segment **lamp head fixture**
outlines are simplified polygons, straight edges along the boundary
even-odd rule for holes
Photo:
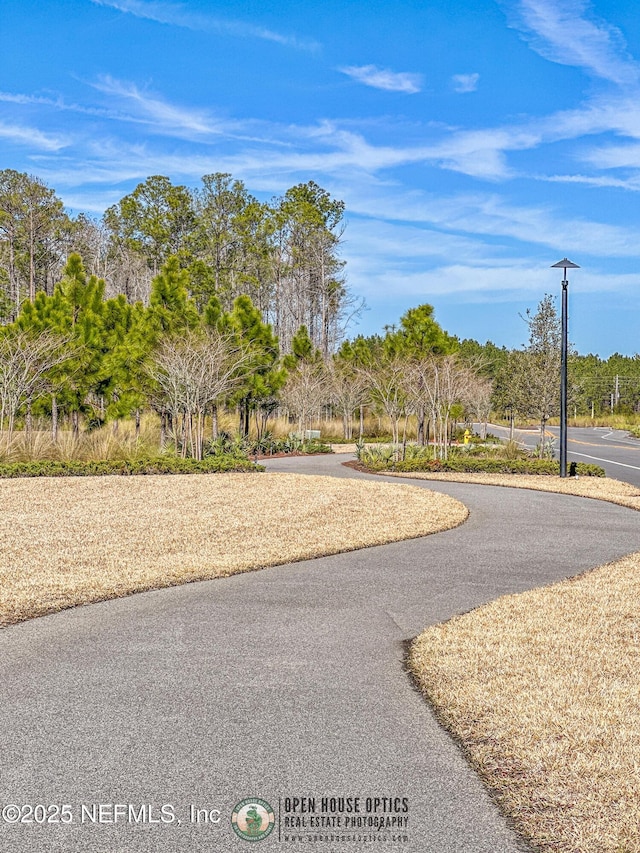
[[[560,268],[564,269],[565,273],[565,279],[566,277],[566,270],[569,268],[580,268],[578,265],[569,260],[565,256],[565,258],[558,262],[552,265],[551,264],[551,268]]]

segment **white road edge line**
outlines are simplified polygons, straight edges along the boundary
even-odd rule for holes
[[[603,459],[585,454],[580,453],[570,450],[568,454],[579,456],[597,461],[603,462],[608,464],[612,464],[636,470],[640,470],[640,466],[636,466],[624,463],[617,462],[609,459]]]

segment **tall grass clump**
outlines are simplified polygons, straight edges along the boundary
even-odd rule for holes
[[[143,417],[138,432],[133,421],[120,421],[107,424],[97,429],[75,433],[70,429],[59,429],[55,442],[50,431],[38,423],[35,429],[12,433],[0,433],[0,462],[5,464],[46,461],[74,461],[89,462],[134,460],[158,455],[159,433],[154,417]]]

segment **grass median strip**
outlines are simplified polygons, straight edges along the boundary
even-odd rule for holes
[[[0,626],[4,626],[73,606],[187,582],[225,576],[240,572],[425,535],[456,526],[467,518],[467,509],[453,498],[411,486],[267,472],[258,476],[239,474],[17,479],[0,481]]]

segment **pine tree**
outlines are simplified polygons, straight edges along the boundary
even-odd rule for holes
[[[68,354],[62,370],[60,366],[54,376],[54,389],[51,397],[52,431],[55,440],[57,435],[58,409],[71,414],[74,433],[79,433],[79,414],[95,412],[95,403],[99,388],[106,345],[104,334],[104,281],[94,276],[87,277],[82,260],[79,255],[72,252],[64,269],[63,277],[54,289],[51,297],[39,291],[33,303],[25,303],[16,324],[20,328],[34,332],[46,329],[65,338]]]
[[[280,201],[274,216],[275,276],[275,328],[284,350],[289,352],[292,339],[297,329],[304,323],[312,340],[326,359],[341,336],[341,324],[347,300],[347,294],[342,274],[344,263],[338,258],[338,249],[343,229],[344,203],[331,198],[329,193],[311,181],[291,188]]]
[[[135,413],[137,435],[140,427],[140,416],[149,398],[151,391],[147,368],[154,338],[150,333],[148,317],[141,303],[131,306],[121,295],[106,302],[104,323],[106,348],[99,390],[102,420],[118,419]]]
[[[263,322],[260,311],[255,307],[248,296],[238,296],[234,302],[233,309],[229,316],[229,326],[237,341],[239,346],[248,352],[247,377],[240,390],[235,397],[240,413],[240,431],[242,435],[248,435],[250,414],[253,409],[256,413],[259,434],[264,427],[274,399],[286,379],[286,373],[279,365],[279,348],[278,341],[271,326]]]
[[[449,354],[457,350],[458,346],[457,340],[442,329],[435,319],[433,306],[426,304],[421,305],[410,309],[401,317],[399,330],[391,337],[396,339],[398,349],[411,358],[418,358],[428,355],[444,355]]]
[[[163,334],[172,336],[184,331],[195,328],[199,325],[200,319],[195,303],[188,295],[190,280],[189,272],[185,269],[181,269],[177,258],[173,255],[166,262],[157,276],[153,279],[148,314],[150,334],[157,337]]]
[[[6,248],[6,254],[0,262],[0,281],[4,290],[2,302],[10,302],[10,316],[16,317],[24,297],[33,302],[39,290],[47,290],[51,284],[50,275],[59,271],[62,249],[60,234],[70,221],[64,211],[62,201],[38,178],[10,169],[0,170],[0,240]]]
[[[72,351],[72,356],[68,364],[68,381],[66,391],[66,408],[71,414],[74,434],[79,434],[79,414],[95,414],[104,355],[106,350],[103,319],[105,282],[93,275],[87,278],[82,259],[74,252],[69,258],[62,278],[54,290],[54,297],[60,298],[65,324],[70,326]]]
[[[189,244],[196,222],[190,194],[184,186],[174,186],[166,176],[151,176],[137,186],[132,193],[107,210],[104,218],[115,242],[120,243],[145,258],[154,276],[172,255],[180,255],[186,265],[191,259]]]
[[[310,364],[322,362],[322,355],[319,349],[315,347],[310,337],[306,326],[302,324],[293,337],[291,343],[291,353],[287,354],[283,359],[284,367],[288,370],[295,370],[303,361]]]

